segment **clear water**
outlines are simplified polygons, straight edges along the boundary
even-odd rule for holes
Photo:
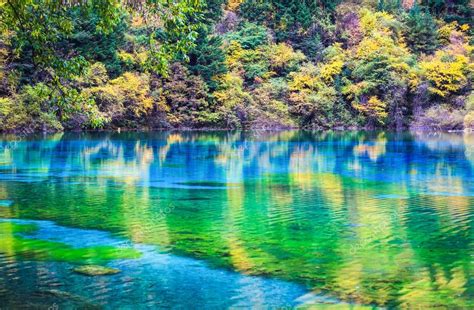
[[[2,136],[0,151],[0,306],[55,307],[205,308],[214,309],[234,307],[273,308],[333,306],[337,307],[474,308],[474,134],[415,135],[378,132],[323,133],[288,131],[284,132],[209,132],[60,134],[43,137]],[[116,275],[90,277],[74,273],[73,268],[85,264],[104,265],[122,270]]]

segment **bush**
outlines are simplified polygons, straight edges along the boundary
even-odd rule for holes
[[[246,126],[244,125],[248,120],[248,108],[253,102],[251,95],[245,91],[243,86],[244,82],[242,78],[236,72],[230,72],[218,78],[219,88],[213,94],[217,104],[217,111],[223,127],[230,129],[239,129]]]
[[[276,72],[277,75],[285,75],[292,71],[297,70],[299,65],[306,59],[305,55],[299,51],[294,51],[292,47],[285,43],[281,43],[277,44],[272,44],[267,47],[265,54],[269,59],[270,69]]]
[[[103,112],[105,119],[114,126],[125,127],[138,127],[144,124],[148,115],[150,115],[154,107],[154,101],[150,94],[149,75],[127,72],[116,79],[110,81],[105,85],[91,88],[85,91],[86,95],[91,95],[96,101],[100,111]]]
[[[433,94],[442,97],[447,97],[450,95],[455,93],[467,85],[468,81],[467,75],[469,60],[469,58],[463,55],[454,55],[445,51],[438,51],[434,56],[419,64],[423,71],[423,76],[430,83],[429,91]]]
[[[284,99],[282,95],[288,87],[281,84],[284,83],[280,80],[270,80],[269,82],[262,84],[252,92],[253,101],[250,109],[248,127],[255,129],[279,129],[296,127],[296,124],[292,118],[287,104],[283,101]]]

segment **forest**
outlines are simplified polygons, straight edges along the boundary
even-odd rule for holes
[[[0,131],[22,133],[82,130],[224,129],[279,129],[296,128],[322,130],[327,129],[466,130],[474,129],[473,4],[468,0],[312,0],[0,0]]]

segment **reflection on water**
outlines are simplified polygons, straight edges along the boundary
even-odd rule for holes
[[[122,246],[89,254],[68,259],[41,255],[41,241],[48,250],[55,241],[59,251],[67,245],[43,236],[32,245],[23,234],[30,229],[17,224],[0,229],[0,241],[17,246],[0,246],[0,294],[13,300],[13,288],[4,284],[12,279],[23,280],[14,290],[30,292],[32,287],[41,286],[45,268],[65,269],[62,265],[88,263],[87,259],[96,259],[100,263],[119,266],[123,273],[119,278],[86,278],[91,283],[101,282],[103,290],[95,292],[99,305],[110,304],[110,292],[124,284],[128,269],[147,270],[159,263],[158,255],[170,255],[177,260],[167,266],[188,266],[178,260],[194,259],[218,269],[201,269],[217,280],[220,271],[232,270],[248,276],[258,275],[266,278],[246,277],[242,279],[278,279],[283,281],[262,285],[254,305],[270,306],[269,287],[273,285],[282,289],[277,306],[296,305],[295,296],[303,292],[291,286],[291,281],[317,294],[357,304],[429,308],[434,306],[474,308],[474,283],[472,273],[474,249],[473,209],[474,203],[474,136],[467,134],[417,135],[377,132],[323,133],[287,131],[250,133],[230,132],[210,132],[95,134],[63,134],[17,141],[11,136],[5,137],[0,147],[0,202],[0,217],[54,221],[48,232],[53,235],[68,227],[111,232],[114,237],[149,249],[143,253],[156,252],[156,257],[145,264],[143,256],[132,260],[133,253],[125,253]],[[180,305],[178,287],[191,290],[184,275],[179,283],[171,272],[168,276],[160,274],[161,294],[152,295],[152,300]],[[85,284],[77,279],[83,277],[60,271],[69,287],[55,292],[80,294]],[[149,290],[136,290],[133,295],[136,305],[147,305]],[[231,293],[220,297],[227,302],[206,304],[217,307],[233,305]],[[134,278],[146,283],[150,272],[134,273]],[[218,300],[215,295],[206,295],[203,287],[199,300]],[[101,234],[90,233],[81,237],[92,242]],[[222,274],[223,283],[239,281]],[[13,262],[16,267],[6,272],[4,267]],[[52,300],[41,295],[36,301]],[[166,290],[166,280],[174,282]],[[90,252],[94,245],[82,249]]]

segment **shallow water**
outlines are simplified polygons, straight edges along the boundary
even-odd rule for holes
[[[376,132],[323,133],[288,131],[284,132],[218,132],[61,134],[28,138],[5,136],[0,144],[0,219],[0,299],[7,306],[49,307],[53,305],[75,307],[131,306],[135,307],[214,308],[243,307],[276,308],[327,304],[419,308],[441,307],[474,308],[474,283],[472,272],[474,265],[474,134],[415,135]],[[75,274],[71,269],[82,264],[97,264],[121,269],[118,275],[91,277]]]

